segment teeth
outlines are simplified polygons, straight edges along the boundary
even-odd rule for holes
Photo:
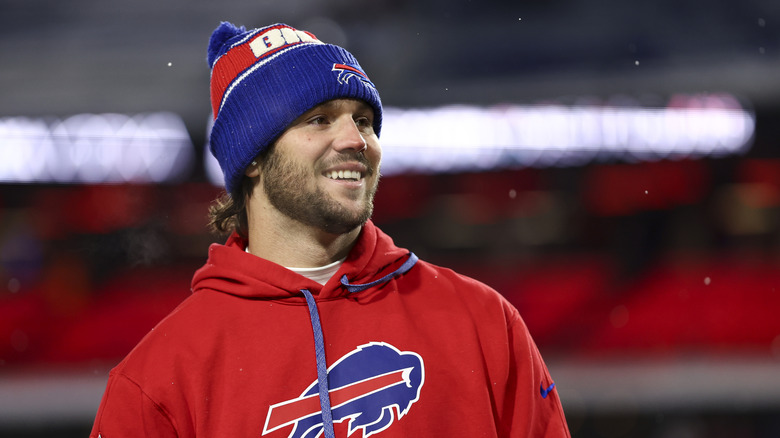
[[[333,171],[325,175],[329,178],[336,180],[353,180],[358,181],[362,178],[360,172],[356,171],[342,170],[337,171]]]

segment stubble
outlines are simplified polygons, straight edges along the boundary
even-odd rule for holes
[[[366,223],[373,213],[373,199],[378,185],[379,177],[365,190],[363,207],[357,211],[352,211],[343,207],[329,194],[316,185],[313,190],[306,186],[310,177],[311,170],[297,164],[274,148],[261,163],[261,170],[264,190],[272,206],[287,216],[304,224],[315,227],[332,234],[345,234]],[[362,153],[340,155],[334,162],[327,163],[331,166],[344,161],[360,162],[369,169],[369,175],[376,171]]]

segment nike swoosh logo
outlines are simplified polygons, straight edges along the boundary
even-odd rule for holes
[[[540,385],[540,393],[542,397],[546,399],[549,393],[554,389],[556,383],[552,383],[549,387],[545,388],[543,384]]]

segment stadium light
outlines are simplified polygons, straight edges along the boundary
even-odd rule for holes
[[[193,161],[194,149],[183,122],[179,116],[166,112],[134,115],[114,114],[79,114],[62,119],[54,118],[9,117],[0,119],[0,181],[19,183],[49,182],[64,183],[134,183],[175,181],[185,176]]]
[[[504,105],[488,107],[460,105],[423,109],[408,109],[385,107],[381,140],[383,151],[382,173],[387,176],[406,172],[431,173],[534,167],[569,166],[582,165],[598,159],[612,159],[628,161],[712,157],[744,153],[751,145],[755,128],[755,116],[729,94],[709,94],[705,95],[675,95],[662,107],[646,107],[625,105],[566,105],[556,104],[534,105]],[[205,162],[210,180],[216,185],[222,185],[222,175],[216,162],[206,148]]]

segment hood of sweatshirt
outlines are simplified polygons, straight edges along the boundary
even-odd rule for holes
[[[193,294],[203,290],[211,290],[245,298],[279,300],[305,303],[308,308],[314,340],[314,353],[317,370],[317,384],[321,408],[322,428],[325,438],[335,438],[333,423],[323,335],[316,301],[335,299],[376,287],[411,270],[418,258],[409,251],[396,247],[390,238],[369,221],[364,226],[355,245],[338,271],[324,286],[279,265],[245,252],[247,243],[236,234],[232,235],[224,245],[214,244],[210,246],[207,263],[193,276],[192,287]]]
[[[338,271],[325,285],[321,285],[279,265],[246,252],[247,242],[236,234],[231,235],[225,244],[212,244],[209,249],[208,261],[195,274],[192,281],[192,291],[211,290],[242,297],[257,299],[288,299],[305,303],[301,289],[309,290],[318,300],[338,298],[350,294],[350,289],[344,285],[345,277],[349,285],[360,285],[373,282],[393,273],[410,259],[410,252],[395,245],[390,237],[385,234],[369,220],[363,228],[357,242]]]

